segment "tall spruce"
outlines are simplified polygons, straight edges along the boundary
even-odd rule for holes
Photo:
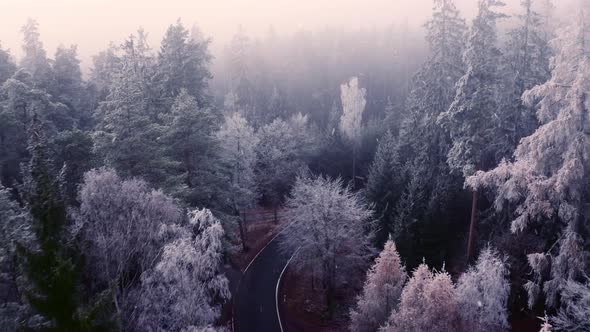
[[[470,176],[478,170],[488,169],[498,162],[496,154],[497,148],[489,142],[494,142],[497,132],[498,118],[496,114],[498,107],[497,99],[500,77],[498,72],[501,53],[497,46],[497,20],[506,16],[493,10],[505,5],[501,0],[478,0],[479,11],[471,27],[464,56],[464,60],[467,67],[466,72],[457,84],[455,97],[449,109],[438,117],[438,122],[451,134],[452,146],[448,154],[447,162],[452,169],[462,172],[464,177]],[[478,193],[475,189],[472,194],[472,208],[467,253],[468,259],[471,253],[477,209],[477,201]]]
[[[210,41],[209,39],[197,39],[190,36],[189,32],[183,25],[179,19],[174,25],[170,25],[163,38],[157,60],[156,76],[161,88],[165,105],[171,107],[176,97],[180,94],[183,89],[196,100],[197,104],[201,107],[207,106],[210,102],[207,89],[209,80],[212,76],[208,67],[211,57],[208,48]]]
[[[29,148],[31,156],[29,164],[25,167],[24,182],[22,186],[22,196],[31,215],[34,238],[33,243],[19,243],[17,248],[27,282],[26,297],[28,302],[34,311],[43,316],[47,323],[39,326],[32,326],[33,330],[74,332],[89,330],[88,322],[82,317],[78,295],[78,280],[79,272],[72,254],[72,250],[66,246],[68,221],[65,204],[61,192],[61,185],[59,177],[54,176],[41,123],[35,115],[32,124]]]
[[[550,75],[550,64],[551,50],[549,46],[549,36],[543,24],[543,18],[535,9],[535,4],[540,0],[521,0],[522,13],[517,16],[519,25],[508,33],[509,38],[504,48],[504,58],[502,72],[504,79],[501,100],[501,110],[498,112],[501,120],[500,126],[501,130],[500,135],[496,135],[494,145],[498,146],[498,156],[505,157],[510,157],[522,137],[528,136],[537,128],[538,124],[534,108],[525,106],[522,101],[522,93],[546,81]]]
[[[446,161],[446,156],[450,148],[450,139],[448,133],[436,124],[437,116],[448,109],[455,95],[455,85],[464,72],[464,65],[461,56],[464,46],[465,23],[452,0],[435,0],[432,17],[426,24],[430,56],[413,78],[407,102],[408,113],[404,119],[399,132],[399,138],[385,137],[381,139],[371,170],[367,185],[368,198],[376,204],[376,210],[381,218],[381,227],[377,239],[380,245],[387,237],[387,232],[395,232],[395,220],[399,221],[398,230],[409,228],[412,223],[419,220],[426,222],[430,219],[442,222],[441,210],[446,212],[452,187],[458,187],[457,176],[452,175]],[[394,234],[400,248],[409,248],[409,243],[400,239],[410,234]],[[399,201],[404,198],[412,197],[414,201]],[[415,187],[418,183],[427,184],[419,187]],[[406,254],[405,249],[399,249]],[[416,258],[421,260],[423,255]],[[421,175],[421,179],[414,178]]]

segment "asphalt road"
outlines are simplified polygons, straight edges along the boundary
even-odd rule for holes
[[[253,261],[241,279],[235,303],[234,332],[281,332],[276,304],[276,289],[279,278],[283,269],[287,263],[289,258],[279,252],[278,247],[278,239],[275,238],[263,249]]]

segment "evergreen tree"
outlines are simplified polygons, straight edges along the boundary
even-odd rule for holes
[[[506,15],[493,11],[497,7],[504,6],[504,2],[497,0],[478,0],[479,11],[470,30],[467,46],[464,55],[464,59],[467,70],[463,77],[458,81],[456,95],[449,109],[438,117],[438,122],[451,133],[452,146],[448,154],[447,162],[452,169],[462,171],[464,178],[473,174],[478,170],[488,169],[498,162],[497,157],[498,148],[493,145],[497,132],[497,115],[498,105],[497,101],[499,78],[498,72],[500,52],[496,45],[497,41],[496,21]],[[472,197],[472,209],[467,252],[467,258],[471,253],[476,215],[478,193],[474,189]]]
[[[60,103],[51,102],[51,96],[43,90],[36,89],[31,75],[23,70],[19,70],[0,87],[0,138],[0,167],[2,174],[2,182],[7,185],[11,185],[20,179],[19,167],[21,163],[26,162],[29,156],[26,145],[28,132],[34,114],[46,124],[46,131],[49,138],[54,137],[57,131],[71,128],[73,121],[66,106]]]
[[[377,215],[378,225],[375,241],[378,247],[382,246],[393,231],[393,228],[395,216],[394,212],[401,192],[401,175],[396,173],[396,170],[401,171],[399,164],[399,157],[397,151],[397,140],[389,130],[380,140],[374,160],[371,166],[365,190],[365,194],[369,200],[375,204],[375,209],[379,214]]]
[[[167,151],[172,161],[178,165],[178,174],[181,181],[180,188],[181,192],[176,193],[191,203],[210,207],[224,203],[225,196],[223,188],[226,183],[218,175],[220,168],[220,158],[219,143],[215,135],[219,120],[210,108],[200,108],[196,99],[183,89],[174,101],[170,114],[165,117],[165,132],[162,140],[167,146]],[[167,183],[167,188],[173,188],[177,183]]]
[[[508,279],[509,273],[506,264],[500,257],[496,251],[488,247],[481,252],[474,267],[471,268],[460,277],[457,284],[457,292],[459,311],[461,318],[463,330],[476,332],[493,331],[507,331],[509,327],[507,307],[508,297],[510,293],[510,287]]]
[[[404,284],[407,278],[407,274],[395,246],[394,242],[390,239],[385,245],[383,250],[371,268],[367,273],[367,278],[365,282],[362,295],[358,297],[356,308],[351,311],[351,321],[350,330],[354,332],[370,332],[377,331],[387,320],[390,314],[398,305]]]
[[[208,66],[211,60],[211,55],[209,54],[208,47],[210,40],[198,40],[190,37],[189,32],[178,19],[175,25],[170,25],[165,34],[158,54],[156,76],[162,92],[165,104],[169,107],[173,104],[176,97],[180,94],[183,89],[191,96],[195,99],[199,107],[206,107],[210,102],[207,89],[209,80],[212,76],[209,70]]]
[[[146,35],[141,29],[136,37],[132,36],[127,39],[122,47],[123,52],[118,69],[113,75],[113,79],[106,99],[101,103],[97,113],[98,126],[94,134],[97,152],[103,157],[107,165],[114,167],[117,171],[126,176],[141,176],[153,184],[165,185],[170,167],[170,161],[166,156],[159,141],[163,134],[160,114],[164,112],[160,106],[153,82],[154,70],[154,60],[150,53],[146,40]]]
[[[495,205],[498,210],[504,208],[506,203],[513,204],[515,216],[511,225],[511,232],[537,232],[537,229],[546,230],[544,241],[547,252],[528,256],[536,278],[527,285],[531,304],[536,303],[540,288],[546,296],[545,301],[550,308],[558,305],[558,297],[568,280],[578,281],[588,273],[587,261],[589,240],[588,236],[587,209],[589,198],[588,185],[587,156],[590,146],[587,133],[588,121],[587,92],[590,85],[590,55],[588,41],[590,37],[587,18],[589,8],[585,2],[579,2],[575,10],[580,14],[560,35],[551,80],[524,93],[523,99],[528,106],[536,105],[538,118],[542,125],[532,134],[521,140],[514,154],[514,161],[504,161],[496,168],[487,172],[480,172],[468,179],[467,184],[475,190],[485,187],[493,188],[496,194]],[[545,276],[546,266],[550,272]]]
[[[94,106],[92,98],[88,95],[86,87],[83,81],[80,66],[80,61],[78,58],[76,44],[66,48],[60,45],[55,54],[55,59],[52,66],[55,84],[51,87],[50,92],[55,99],[64,104],[70,109],[71,116],[76,122],[79,127],[87,127],[90,123],[91,114],[89,109]]]
[[[411,230],[413,223],[429,224],[431,228],[433,223],[445,225],[452,198],[453,187],[458,189],[458,178],[451,173],[446,161],[446,156],[450,148],[450,139],[448,133],[436,124],[437,116],[447,110],[455,94],[455,84],[463,73],[464,64],[461,58],[465,28],[465,24],[452,0],[435,0],[432,17],[426,24],[429,49],[429,57],[412,80],[410,93],[407,102],[408,113],[403,120],[399,130],[399,137],[393,148],[393,142],[387,143],[389,152],[378,150],[374,162],[373,168],[377,167],[382,154],[396,154],[396,160],[391,162],[388,171],[391,178],[387,181],[373,181],[369,175],[368,188],[377,183],[381,182],[385,188],[380,196],[370,196],[371,200],[376,203],[376,209],[383,217],[383,223],[388,225],[389,233],[394,231],[396,219],[398,223],[398,230],[404,229]],[[409,248],[408,233],[398,233],[394,235],[399,246],[410,261],[414,251]],[[415,254],[416,260],[422,259],[423,255]],[[390,211],[384,211],[385,206]],[[440,247],[434,250],[440,252]],[[419,183],[423,184],[418,188]]]
[[[548,36],[544,31],[541,15],[535,11],[534,5],[536,1],[532,0],[522,0],[521,5],[524,13],[518,15],[519,25],[508,33],[509,39],[504,48],[504,65],[502,69],[503,76],[502,99],[500,103],[501,110],[499,114],[501,122],[499,126],[501,131],[495,138],[494,145],[498,146],[498,155],[504,157],[510,157],[521,138],[529,135],[537,128],[538,124],[534,108],[525,106],[522,102],[522,94],[533,87],[546,81],[550,77],[549,62],[551,57]]]
[[[445,272],[432,273],[429,269],[427,265],[423,263],[414,272],[412,276],[402,291],[401,300],[398,309],[393,311],[388,323],[380,330],[384,332],[421,331],[438,331],[443,332],[456,330],[458,326],[457,298],[455,289],[449,274]]]
[[[38,24],[34,19],[29,19],[25,25],[21,28],[21,32],[23,35],[23,45],[22,47],[24,54],[21,60],[20,65],[23,69],[29,72],[32,76],[35,87],[47,90],[51,89],[54,83],[54,80],[51,65],[41,41],[38,29]]]
[[[16,65],[9,51],[2,48],[0,44],[0,86],[13,75],[16,71]]]
[[[33,310],[43,316],[48,324],[39,326],[32,326],[32,328],[45,331],[84,331],[91,330],[91,323],[81,310],[78,288],[79,271],[71,248],[66,247],[68,220],[66,210],[61,191],[60,179],[54,176],[41,124],[37,117],[33,117],[30,144],[31,159],[25,170],[25,176],[22,188],[22,195],[32,218],[32,229],[35,239],[34,243],[19,243],[18,248],[19,255],[26,278],[29,284],[26,290],[26,297]]]

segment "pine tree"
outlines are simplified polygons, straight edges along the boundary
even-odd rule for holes
[[[94,136],[97,151],[105,160],[106,164],[112,167],[125,176],[140,176],[155,184],[165,186],[171,165],[159,141],[163,134],[163,128],[161,122],[161,114],[166,111],[160,105],[153,81],[154,71],[154,60],[147,45],[145,32],[139,30],[137,36],[130,36],[121,47],[123,52],[118,70],[113,74],[113,80],[106,98],[100,105],[97,111],[98,124]]]
[[[56,52],[52,68],[54,75],[55,84],[49,91],[54,97],[69,108],[72,115],[82,126],[89,122],[90,114],[88,109],[84,109],[85,104],[90,101],[86,100],[89,96],[85,94],[85,89],[80,66],[80,61],[77,54],[77,46],[73,45],[68,48],[63,47],[59,47]]]
[[[0,44],[0,86],[9,78],[16,72],[16,65],[9,51],[2,48]]]
[[[529,135],[537,128],[538,124],[534,108],[524,106],[521,98],[523,93],[537,85],[545,82],[550,76],[549,64],[550,58],[549,35],[545,33],[541,15],[535,11],[534,4],[538,1],[530,0],[521,0],[523,13],[518,15],[519,25],[508,33],[509,39],[504,48],[504,65],[502,69],[504,77],[503,81],[501,108],[499,115],[501,122],[499,126],[501,130],[494,143],[498,148],[497,156],[510,157],[521,138]]]
[[[156,77],[161,87],[165,104],[171,107],[176,97],[180,94],[183,89],[191,96],[195,99],[199,107],[206,107],[211,103],[207,94],[208,82],[212,76],[209,70],[208,66],[212,58],[208,50],[210,39],[198,40],[190,37],[189,32],[183,25],[179,19],[174,25],[170,25],[167,30],[162,41],[157,61]]]
[[[219,142],[216,137],[216,132],[219,120],[216,114],[209,108],[200,108],[197,101],[186,89],[182,89],[174,101],[170,114],[166,116],[164,135],[162,141],[167,145],[166,150],[172,161],[178,165],[178,172],[181,182],[180,186],[175,183],[176,179],[172,178],[172,182],[165,185],[170,188],[180,187],[180,191],[177,195],[192,203],[211,207],[213,203],[218,205],[223,200],[220,196],[223,192],[225,181],[217,175],[221,157],[219,149]]]
[[[400,127],[396,146],[391,145],[389,154],[393,154],[395,149],[396,159],[392,163],[390,183],[382,181],[392,195],[383,195],[372,201],[376,203],[376,210],[388,220],[384,220],[392,232],[395,218],[402,223],[407,222],[407,229],[415,221],[424,224],[438,223],[444,224],[444,216],[448,214],[439,212],[448,210],[448,202],[452,200],[451,194],[453,186],[458,186],[457,176],[452,175],[446,161],[448,151],[450,147],[449,134],[435,123],[439,114],[447,110],[455,94],[455,84],[463,74],[464,65],[461,57],[465,30],[465,24],[452,0],[436,0],[434,5],[433,16],[426,24],[427,34],[427,41],[430,47],[429,57],[412,80],[410,93],[407,102],[407,113]],[[419,208],[408,210],[408,204],[399,200],[412,195],[411,205]],[[407,206],[404,211],[392,212],[399,204]],[[383,210],[383,204],[378,201],[386,198],[389,211]],[[415,191],[417,182],[425,184],[419,188],[420,193]],[[374,167],[380,157],[379,149],[374,161]],[[408,243],[397,242],[400,247],[407,247]],[[396,240],[400,241],[401,234],[396,234]],[[421,259],[424,255],[416,255],[416,259]],[[416,176],[423,177],[416,180]]]
[[[23,44],[22,48],[24,53],[19,66],[29,72],[32,76],[35,87],[48,90],[53,86],[54,80],[51,65],[47,57],[46,52],[40,39],[40,35],[38,29],[38,24],[35,20],[29,19],[25,25],[21,29],[23,36]]]
[[[467,47],[464,54],[464,60],[467,67],[467,71],[457,84],[457,90],[455,98],[448,110],[439,116],[438,122],[451,133],[452,146],[448,154],[447,162],[452,169],[462,171],[464,177],[474,174],[476,170],[487,169],[496,163],[496,149],[488,142],[493,142],[497,133],[496,116],[498,105],[496,99],[499,81],[498,68],[498,59],[501,54],[496,45],[497,41],[496,21],[505,16],[493,10],[497,7],[505,5],[500,0],[478,0],[479,11],[470,30]],[[469,258],[473,241],[475,222],[477,211],[477,199],[478,193],[474,189],[472,197],[472,209],[467,254]]]
[[[588,121],[587,92],[590,81],[589,30],[587,22],[588,6],[581,2],[576,8],[579,15],[578,19],[572,21],[568,28],[563,30],[556,45],[560,47],[554,60],[554,67],[549,81],[526,92],[523,97],[528,106],[536,105],[538,118],[542,125],[531,135],[521,140],[514,155],[514,161],[504,161],[496,168],[488,172],[480,172],[468,179],[467,184],[475,190],[485,187],[494,188],[496,195],[495,204],[497,209],[503,209],[505,201],[515,205],[515,217],[511,225],[512,232],[533,231],[535,226],[552,229],[551,238],[547,238],[546,247],[549,252],[537,256],[550,258],[550,262],[531,266],[537,276],[542,275],[541,267],[550,265],[550,277],[544,280],[538,279],[527,287],[532,304],[536,302],[536,290],[543,289],[548,307],[556,307],[558,296],[568,280],[578,280],[588,272],[586,263],[588,239],[588,227],[584,217],[587,211],[588,193],[586,184],[589,178],[586,169],[586,157],[589,145],[587,134]]]
[[[401,171],[397,149],[396,138],[389,130],[379,141],[376,154],[370,169],[365,191],[366,198],[375,204],[375,209],[378,213],[377,218],[379,225],[376,234],[375,240],[378,247],[382,246],[393,231],[395,215],[394,211],[399,198],[401,188],[401,174],[397,174],[396,171]]]
[[[377,331],[379,327],[386,323],[390,314],[398,305],[404,284],[407,278],[407,274],[395,246],[394,242],[390,239],[386,243],[383,250],[371,268],[367,273],[367,278],[365,282],[362,295],[358,297],[356,307],[351,312],[351,321],[350,330],[354,332],[370,332]]]
[[[25,170],[24,183],[21,190],[23,198],[27,205],[32,219],[32,229],[35,239],[34,244],[21,242],[18,246],[18,251],[24,273],[29,284],[26,291],[26,297],[28,302],[34,310],[45,318],[49,325],[45,327],[38,326],[32,328],[48,331],[82,331],[89,330],[88,322],[81,315],[77,289],[78,285],[79,271],[71,250],[65,246],[67,233],[68,221],[65,205],[60,190],[60,180],[54,176],[41,124],[37,117],[33,117],[30,144],[31,159]]]

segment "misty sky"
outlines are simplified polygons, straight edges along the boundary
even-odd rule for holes
[[[39,21],[43,42],[51,57],[59,44],[77,44],[84,68],[88,66],[88,59],[106,47],[111,40],[118,43],[142,25],[149,34],[152,46],[156,47],[167,26],[180,17],[188,28],[194,23],[198,24],[204,33],[214,39],[213,51],[217,49],[231,37],[241,24],[247,34],[262,35],[272,26],[277,32],[292,32],[300,28],[315,30],[329,26],[351,29],[362,27],[381,27],[394,22],[403,22],[406,18],[410,25],[420,26],[431,13],[432,0],[159,0],[0,0],[0,42],[3,48],[9,48],[14,56],[20,56],[20,38],[19,30],[29,17]],[[476,0],[456,0],[466,18],[472,18],[476,9]],[[513,7],[521,0],[506,0]]]

